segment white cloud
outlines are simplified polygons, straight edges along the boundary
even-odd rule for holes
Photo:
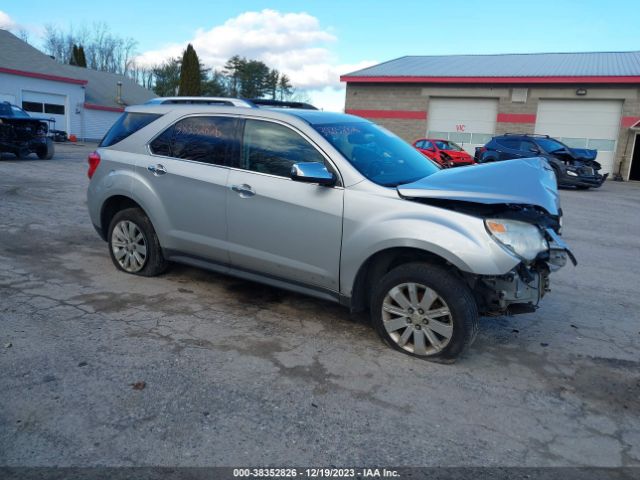
[[[6,12],[0,10],[0,29],[9,30],[11,30],[18,26],[17,25]]]
[[[308,91],[311,97],[325,100],[327,109],[339,111],[344,107],[344,87],[339,80],[340,75],[372,65],[375,61],[365,61],[355,64],[340,64],[332,52],[328,47],[336,42],[336,36],[328,29],[322,28],[317,18],[305,13],[284,13],[274,10],[266,9],[259,12],[246,12],[208,30],[198,29],[194,34],[193,38],[185,42],[166,45],[160,49],[145,52],[136,59],[142,65],[155,65],[171,57],[180,56],[188,42],[193,45],[202,63],[209,68],[220,69],[231,56],[238,55],[261,61],[287,75],[296,89]],[[342,104],[338,109],[336,99],[342,95]]]

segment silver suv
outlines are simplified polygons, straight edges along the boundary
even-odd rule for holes
[[[414,356],[446,362],[452,361],[475,340],[480,314],[533,312],[549,287],[549,273],[574,258],[560,238],[561,214],[554,173],[544,159],[528,159],[443,170],[394,134],[356,116],[300,109],[255,108],[251,104],[230,106],[162,103],[129,107],[104,138],[97,151],[89,156],[88,208],[93,225],[107,243],[114,266],[125,272],[149,277],[163,272],[169,261],[184,263],[341,303],[353,311],[367,310],[380,337],[395,349]]]

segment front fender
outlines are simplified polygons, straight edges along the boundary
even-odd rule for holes
[[[340,276],[341,293],[350,296],[358,270],[371,256],[383,250],[400,247],[414,248],[437,255],[453,265],[461,271],[479,275],[499,275],[507,273],[521,261],[509,253],[492,239],[486,230],[483,219],[465,214],[391,196],[374,196],[351,190],[345,194],[345,215]]]

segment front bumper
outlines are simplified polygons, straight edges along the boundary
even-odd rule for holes
[[[479,277],[474,290],[481,313],[491,315],[508,313],[512,314],[534,312],[540,301],[550,289],[549,277],[551,272],[556,271],[566,265],[568,259],[575,265],[578,263],[567,244],[550,228],[545,231],[549,249],[539,255],[535,262],[529,265],[522,263],[505,275]]]
[[[572,176],[565,173],[560,180],[559,184],[562,186],[571,186],[582,187],[599,188],[605,182],[608,177],[609,173],[602,175],[598,174],[590,175],[586,175]]]

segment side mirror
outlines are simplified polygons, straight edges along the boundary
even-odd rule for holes
[[[326,166],[324,164],[316,162],[298,162],[291,167],[290,178],[295,181],[310,183],[316,183],[325,186],[334,186],[337,181],[336,175],[327,170]]]
[[[535,147],[531,147],[530,146],[529,151],[535,153],[540,153],[540,149],[539,148],[534,146]]]

